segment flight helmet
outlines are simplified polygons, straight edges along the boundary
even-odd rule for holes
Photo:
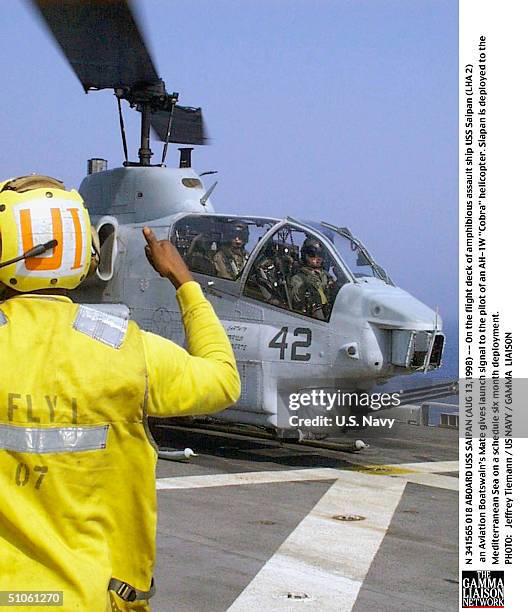
[[[306,238],[301,248],[301,258],[304,264],[307,264],[307,258],[308,256],[312,257],[317,256],[324,257],[324,247],[321,243],[317,238],[310,237]]]
[[[19,292],[29,292],[45,289],[74,289],[84,280],[90,268],[92,239],[89,215],[82,198],[75,190],[67,191],[62,182],[47,176],[33,175],[6,180],[0,183],[0,283]]]

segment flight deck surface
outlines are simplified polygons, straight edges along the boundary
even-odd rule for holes
[[[157,472],[159,514],[156,575],[157,593],[152,602],[153,612],[185,611],[206,612],[265,610],[304,611],[419,611],[457,609],[458,601],[458,432],[446,429],[397,424],[391,432],[374,431],[357,435],[371,445],[357,454],[246,437],[239,435],[174,427],[158,430],[156,436],[162,444],[180,448],[191,447],[199,456],[186,463],[159,460]]]

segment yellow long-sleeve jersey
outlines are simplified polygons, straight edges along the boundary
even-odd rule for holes
[[[64,610],[148,610],[147,601],[125,602],[107,587],[122,583],[146,594],[150,589],[155,557],[156,500],[155,483],[156,450],[148,431],[145,417],[208,413],[223,409],[239,399],[240,382],[232,350],[222,325],[196,283],[186,283],[176,292],[187,336],[188,351],[161,337],[140,330],[135,323],[72,303],[67,297],[23,294],[0,304],[0,484],[4,500],[0,507],[0,591],[62,591]]]

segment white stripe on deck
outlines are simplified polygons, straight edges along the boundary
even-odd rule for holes
[[[313,468],[315,469],[284,470],[253,472],[219,474],[165,478],[156,479],[156,489],[181,489],[226,486],[231,486],[251,484],[265,484],[298,481],[323,480],[333,480],[339,478],[339,472],[331,468]]]
[[[457,461],[402,464],[387,467],[398,468],[392,476],[369,473],[323,468],[161,478],[157,480],[157,489],[180,489],[303,481],[336,480],[309,513],[283,543],[229,608],[229,612],[250,612],[256,610],[294,612],[298,609],[303,611],[350,612],[373,560],[384,538],[407,482],[453,490],[458,490],[458,479],[437,473],[456,471],[459,465]],[[356,522],[345,522],[332,519],[336,515],[359,515],[366,518]],[[307,599],[286,598],[288,593],[296,595],[308,595]],[[410,471],[403,474],[397,472],[402,469]]]
[[[266,484],[308,480],[334,480],[340,478],[346,478],[346,474],[355,473],[331,468],[311,468],[306,469],[248,472],[160,478],[156,480],[156,489],[179,489],[242,485],[251,484]],[[440,472],[450,472],[458,470],[458,461],[446,461],[442,462],[433,462],[398,464],[386,466],[388,468],[394,467],[398,470],[409,470],[409,473],[391,475],[413,482],[451,489],[456,478],[445,476],[447,480],[443,481],[441,476],[435,476]],[[380,478],[379,474],[371,473],[373,477]],[[438,485],[433,484],[436,481]]]
[[[410,463],[398,464],[394,466],[402,469],[406,469],[423,473],[456,472],[459,468],[459,461],[438,461],[436,462]]]
[[[459,490],[459,479],[455,477],[430,473],[432,474],[409,474],[398,476],[398,477],[402,478],[407,482],[433,487],[457,491]]]
[[[294,610],[299,609],[312,611],[349,612],[354,603],[374,557],[384,537],[405,487],[405,481],[384,476],[374,476],[360,473],[347,473],[345,478],[336,481],[311,511],[284,542],[230,607],[228,612],[246,612],[252,610]],[[344,522],[333,519],[334,515],[359,515],[366,518],[356,522]],[[310,599],[296,600],[287,598],[288,593],[307,594]]]

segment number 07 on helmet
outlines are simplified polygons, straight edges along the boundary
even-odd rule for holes
[[[56,240],[56,245],[41,255],[24,258],[0,268],[0,282],[18,292],[30,292],[45,289],[74,289],[84,280],[88,273],[91,259],[91,238],[89,214],[80,195],[75,190],[67,191],[61,181],[38,175],[33,175],[0,182],[0,263],[19,258],[35,247]]]

